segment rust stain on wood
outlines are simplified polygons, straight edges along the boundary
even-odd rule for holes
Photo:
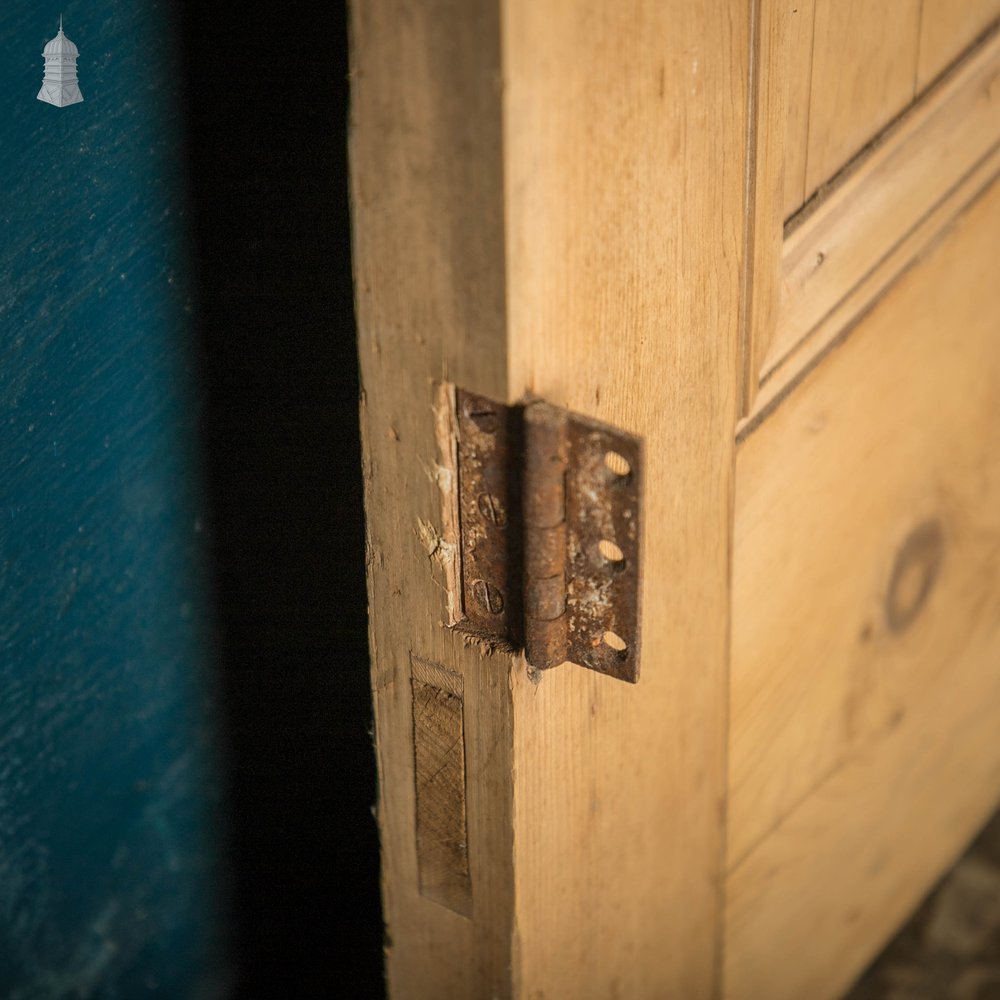
[[[411,656],[411,670],[416,817],[416,843],[420,894],[468,917],[472,911],[472,892],[467,839],[464,726],[464,687],[462,677],[433,663]]]

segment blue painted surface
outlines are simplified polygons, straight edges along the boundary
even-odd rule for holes
[[[223,986],[215,943],[218,908],[213,816],[216,805],[206,697],[211,666],[201,568],[203,544],[195,442],[197,393],[190,357],[192,303],[185,242],[177,75],[173,72],[169,7],[141,0],[70,0],[61,5],[66,33],[80,47],[79,77],[84,103],[60,109],[36,100],[42,77],[42,46],[55,34],[60,9],[28,0],[7,0],[0,8],[0,649],[0,997],[215,996]]]

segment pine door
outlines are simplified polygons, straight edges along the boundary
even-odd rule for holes
[[[860,3],[826,0],[622,0],[356,0],[352,12],[352,190],[362,396],[372,660],[389,988],[394,997],[838,997],[966,844],[1000,799],[1000,189],[1000,39],[996,1]],[[441,397],[449,385],[511,404],[529,394],[642,438],[641,666],[635,685],[569,663],[538,673],[522,657],[452,629],[457,524],[447,514],[455,477],[441,457]]]

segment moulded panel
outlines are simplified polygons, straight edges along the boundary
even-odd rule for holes
[[[738,452],[734,552],[727,929],[728,994],[733,997],[816,998],[839,995],[988,815],[1000,793],[1000,443],[1000,267],[994,245],[1000,226],[1000,188],[995,183],[887,293],[863,322],[841,338],[767,420],[744,439]]]

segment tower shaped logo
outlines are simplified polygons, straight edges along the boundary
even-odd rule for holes
[[[37,99],[60,107],[82,102],[83,98],[77,81],[77,60],[79,53],[77,46],[64,35],[62,25],[61,15],[58,35],[44,46],[43,52],[45,69],[42,87],[37,96]]]

